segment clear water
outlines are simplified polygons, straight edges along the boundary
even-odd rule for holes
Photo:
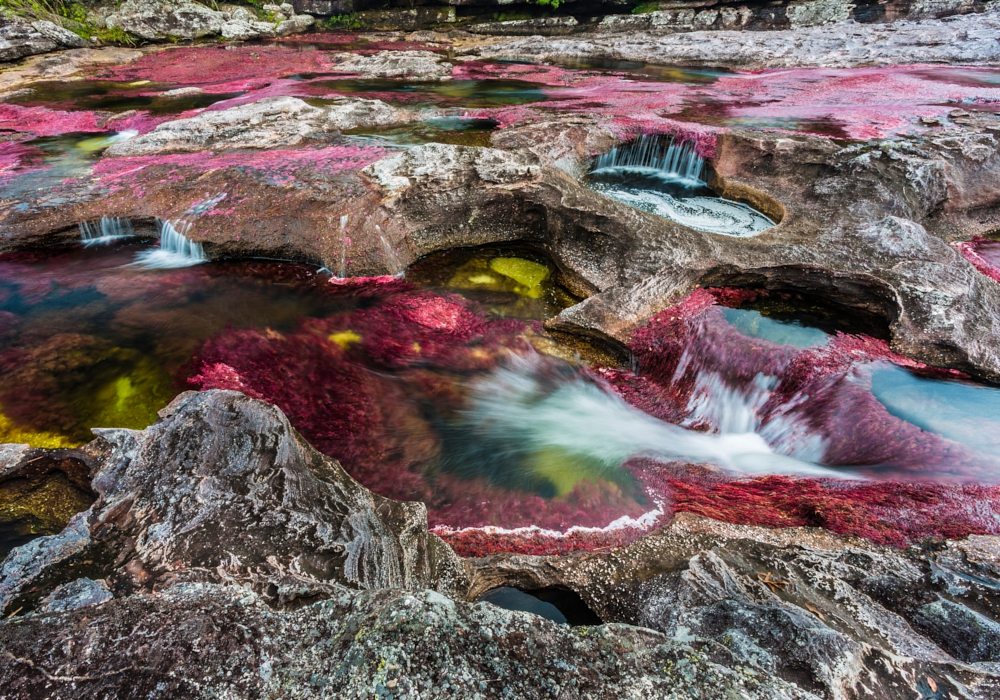
[[[512,587],[499,587],[486,592],[477,599],[478,602],[486,602],[507,610],[526,612],[537,615],[545,619],[561,624],[568,624],[566,617],[555,605],[541,600],[529,594]]]
[[[345,136],[365,136],[381,142],[397,145],[417,145],[431,142],[457,145],[487,147],[491,145],[490,136],[499,123],[491,119],[486,119],[455,117],[441,117],[403,126],[379,128],[360,128],[344,131]]]
[[[639,209],[669,219],[689,228],[706,232],[737,237],[752,237],[776,225],[769,218],[745,204],[716,197],[703,180],[705,163],[690,145],[656,136],[643,136],[630,143],[599,156],[587,178],[588,187],[611,198]]]
[[[872,392],[891,414],[925,430],[942,436],[973,449],[992,459],[1000,458],[1000,389],[959,381],[945,381],[920,376],[903,368],[882,364],[871,371]]]
[[[30,85],[31,93],[11,97],[8,102],[28,107],[42,106],[64,110],[88,110],[116,112],[140,110],[155,114],[173,114],[207,107],[215,103],[240,96],[242,92],[221,94],[198,92],[175,95],[156,94],[170,91],[173,86],[144,81],[124,82],[93,80],[72,80],[68,81],[41,81]]]
[[[345,79],[336,80],[319,80],[302,84],[297,90],[297,94],[314,97],[306,101],[316,104],[325,104],[325,93],[342,93],[394,102],[417,103],[431,103],[443,107],[481,108],[516,105],[546,101],[550,98],[544,91],[545,86],[525,81],[509,79],[483,80],[416,81],[381,79]]]

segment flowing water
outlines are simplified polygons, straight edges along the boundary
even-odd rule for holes
[[[689,144],[670,140],[666,145],[660,136],[643,136],[627,145],[613,150],[598,157],[588,177],[588,185],[598,192],[636,208],[667,218],[695,230],[738,237],[752,237],[775,225],[768,217],[745,204],[716,197],[703,179],[704,161]]]
[[[535,526],[561,531],[577,526],[602,528],[653,522],[662,494],[644,463],[703,463],[733,475],[776,474],[877,479],[988,481],[997,473],[1000,392],[992,388],[918,375],[878,357],[839,350],[851,338],[748,310],[713,307],[691,322],[691,338],[668,375],[651,373],[643,395],[630,388],[639,378],[624,370],[596,371],[574,360],[565,348],[551,356],[555,344],[531,324],[577,301],[557,284],[558,276],[543,256],[506,248],[452,251],[425,259],[396,281],[332,284],[330,274],[308,266],[266,261],[211,262],[181,267],[151,267],[134,264],[172,245],[166,224],[159,245],[115,237],[103,245],[0,257],[0,441],[66,448],[89,441],[91,426],[144,428],[176,393],[191,388],[235,388],[278,404],[313,445],[340,460],[355,478],[388,497],[425,500],[434,526]],[[14,539],[47,531],[21,514],[0,529]],[[796,367],[835,367],[803,383]],[[105,230],[124,231],[124,224],[107,221]]]

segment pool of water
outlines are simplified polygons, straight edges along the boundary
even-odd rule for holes
[[[242,92],[219,94],[210,92],[189,90],[167,95],[175,86],[157,84],[147,80],[124,82],[93,80],[75,80],[71,81],[43,81],[31,84],[29,93],[9,98],[8,102],[24,106],[42,106],[64,110],[88,110],[118,112],[141,110],[154,114],[171,114],[207,107],[215,103],[240,96]]]
[[[307,102],[320,105],[328,103],[324,98],[330,93],[348,94],[368,98],[375,98],[393,102],[434,104],[443,107],[483,108],[518,105],[549,100],[543,85],[520,80],[504,79],[478,80],[421,81],[382,79],[345,79],[336,80],[315,80],[300,85],[296,93],[306,97]]]
[[[359,128],[343,131],[346,136],[365,136],[380,142],[397,145],[415,145],[427,143],[441,143],[468,146],[491,147],[490,135],[498,127],[496,120],[458,117],[441,117],[403,126],[379,128]]]

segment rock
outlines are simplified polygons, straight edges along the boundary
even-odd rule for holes
[[[791,29],[796,30],[805,27],[821,26],[845,21],[851,18],[852,12],[856,5],[845,0],[810,0],[805,2],[792,2],[787,6],[785,13]]]
[[[60,535],[39,538],[11,552],[0,570],[0,609],[30,608],[60,585],[69,581],[85,560],[116,594],[157,590],[181,581],[243,582],[274,602],[321,596],[341,586],[361,589],[432,587],[448,590],[463,587],[464,571],[449,547],[428,532],[424,504],[394,502],[374,495],[352,480],[336,462],[316,452],[297,434],[277,408],[234,392],[184,393],[162,411],[163,421],[143,431],[101,429],[99,439],[88,448],[94,470],[92,487],[100,496],[89,511],[77,515]],[[118,552],[107,559],[102,552]]]
[[[146,40],[159,40],[171,38],[191,40],[221,33],[223,21],[222,13],[214,11],[192,0],[127,0],[118,7],[117,12],[108,16],[105,21],[109,27],[117,27]]]
[[[364,55],[348,53],[336,55],[337,63],[331,69],[338,72],[358,74],[367,78],[397,79],[402,78],[413,78],[423,80],[446,80],[451,78],[452,64],[443,60],[441,55],[427,51],[382,51],[371,55]]]
[[[466,26],[465,30],[474,34],[505,35],[510,36],[529,35],[541,35],[548,36],[571,33],[578,24],[577,20],[572,17],[549,17],[474,24]]]
[[[19,19],[0,18],[0,62],[14,61],[32,55],[41,54],[68,48],[79,48],[87,45],[86,41],[77,35],[50,22],[41,20],[29,23]]]
[[[671,697],[686,700],[735,697],[751,700],[811,700],[816,697],[752,664],[737,662],[721,642],[697,642],[623,624],[578,628],[556,624],[531,614],[504,610],[489,604],[454,602],[432,591],[333,592],[328,599],[295,608],[272,608],[266,599],[238,585],[183,584],[159,591],[156,596],[133,596],[67,613],[34,615],[0,623],[0,641],[6,653],[0,669],[0,683],[11,700],[44,696],[54,670],[75,680],[59,687],[61,698],[90,698],[99,693],[115,696],[139,695],[150,698],[195,697],[220,694],[246,697],[349,698],[359,697],[550,698],[554,696],[601,698]]]
[[[315,21],[310,15],[283,16],[280,9],[289,5],[271,6],[275,8],[277,24],[257,21],[256,15],[242,7],[224,11],[213,10],[193,0],[126,0],[115,13],[108,16],[106,20],[108,26],[119,27],[146,40],[182,39],[189,40],[221,34],[224,38],[238,41],[287,35],[307,31]]]
[[[409,122],[415,118],[415,113],[390,106],[378,100],[348,99],[328,107],[314,107],[295,97],[276,97],[217,111],[206,111],[195,117],[163,123],[149,133],[118,142],[106,150],[107,155],[116,157],[213,150],[287,148],[311,142],[317,143],[337,139],[337,130]]]
[[[669,12],[660,17],[649,18],[645,15],[604,18],[601,29],[615,34],[606,37],[596,34],[550,39],[538,37],[499,41],[461,51],[482,57],[550,61],[565,58],[601,58],[667,65],[729,66],[757,69],[772,67],[801,66],[845,67],[878,64],[943,63],[982,65],[1000,63],[1000,45],[994,39],[1000,28],[1000,13],[995,10],[984,13],[952,17],[946,20],[901,21],[890,24],[859,24],[842,22],[821,26],[804,26],[794,31],[692,31],[676,35],[678,24],[694,27],[694,15],[682,22]],[[841,10],[814,13],[807,2],[798,14],[802,22],[812,22],[837,15]],[[843,7],[836,3],[827,7]]]
[[[250,21],[243,19],[231,19],[222,23],[220,31],[223,38],[235,41],[244,41],[263,37],[268,38],[276,35],[276,31],[274,26],[266,22]]]
[[[1000,538],[985,537],[904,551],[873,546],[810,529],[775,530],[722,524],[696,515],[681,514],[665,529],[615,553],[549,557],[498,555],[476,561],[470,597],[497,586],[512,585],[526,590],[561,587],[575,591],[604,620],[617,620],[653,629],[698,648],[732,668],[743,667],[786,682],[804,697],[837,697],[840,688],[859,687],[863,682],[869,697],[902,698],[919,696],[931,678],[942,696],[992,698],[1000,687],[1000,676],[993,662],[1000,658],[999,607],[981,597],[1000,582]]]
[[[99,605],[111,600],[113,597],[105,581],[96,581],[83,577],[59,586],[50,593],[42,602],[40,608],[43,612],[52,613],[67,612],[81,608]]]
[[[430,27],[445,23],[452,23],[456,21],[455,7],[417,7],[408,9],[368,10],[356,13],[355,19],[362,26],[369,30],[408,31]]]
[[[287,36],[291,34],[306,32],[315,22],[315,19],[309,15],[296,15],[279,21],[273,32],[278,36]]]

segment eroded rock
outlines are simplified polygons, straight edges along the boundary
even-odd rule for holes
[[[449,548],[428,532],[423,504],[394,502],[374,495],[352,480],[337,463],[308,446],[278,409],[234,392],[184,393],[162,412],[163,421],[144,431],[100,430],[100,438],[89,446],[95,471],[92,484],[99,497],[90,510],[75,517],[62,534],[37,539],[11,553],[0,571],[0,607],[29,607],[69,579],[71,572],[87,571],[92,578],[105,578],[115,594],[158,589],[179,581],[240,581],[258,590],[268,599],[285,601],[324,594],[337,585],[360,588],[461,587],[464,574]]]
[[[87,46],[87,42],[79,36],[48,21],[41,20],[30,22],[0,16],[0,62],[13,61],[29,56],[46,53],[67,48],[79,48]]]

